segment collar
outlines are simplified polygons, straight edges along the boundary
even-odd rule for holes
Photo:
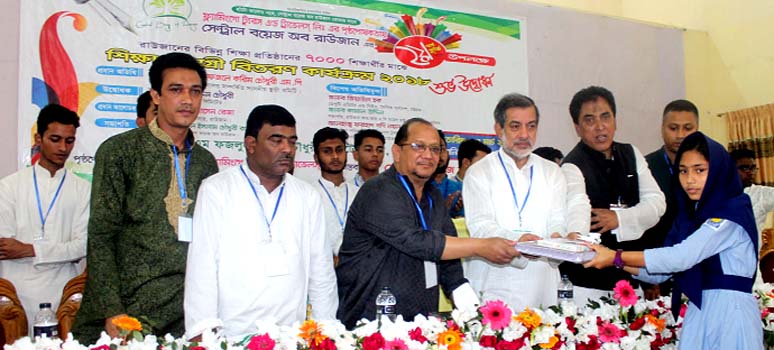
[[[403,191],[403,186],[397,176],[400,176],[404,178],[408,184],[412,184],[412,183],[409,177],[398,172],[394,164],[382,174],[386,174],[392,181],[396,182],[398,186],[400,186]],[[428,186],[428,184],[434,181],[430,179],[424,183],[422,188],[423,196],[423,202],[426,197],[430,195],[432,189],[432,185]],[[416,198],[414,187],[410,185],[411,194]]]
[[[157,119],[155,119],[147,126],[152,135],[166,144],[171,147],[174,143],[170,136],[165,132],[158,126]],[[193,133],[189,128],[187,137],[186,138],[192,149],[196,146]],[[187,153],[187,149],[182,149],[184,150],[180,150],[181,153]]]
[[[614,161],[618,143],[614,141],[611,146],[611,159],[607,159],[603,153],[596,150],[592,148],[586,144],[582,141],[579,141],[580,149],[594,158],[599,160],[603,160]]]
[[[498,151],[504,162],[507,166],[517,170],[526,174],[528,173],[530,167],[534,165],[534,157],[532,153],[528,156],[527,161],[522,168],[519,168],[513,158],[501,148]]]
[[[63,177],[66,170],[66,166],[61,168],[56,171],[53,177],[50,174],[49,170],[41,166],[39,161],[32,166],[35,167],[34,171],[35,171],[39,179],[41,178],[50,179],[60,179]],[[45,176],[40,175],[45,173]]]
[[[268,193],[268,190],[262,185],[260,178],[248,167],[247,159],[245,159],[243,163],[238,167],[244,167],[245,173],[249,179],[253,184],[258,184],[260,188]],[[290,174],[286,173],[283,178],[279,185],[275,188],[275,192],[281,188],[287,181]]]
[[[459,177],[459,173],[458,173],[456,174],[455,174],[454,178],[457,182],[462,183],[463,181],[463,179]]]
[[[343,189],[348,186],[347,185],[347,181],[342,182],[341,185],[337,186],[332,182],[320,176],[319,179],[325,186],[327,188],[339,189]]]

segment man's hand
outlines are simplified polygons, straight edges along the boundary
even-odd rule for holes
[[[454,206],[453,210],[457,212],[460,212],[463,208],[464,204],[463,203],[463,199],[460,192],[459,191],[455,193],[460,193],[460,194],[457,201]]]
[[[619,224],[617,216],[615,212],[609,209],[605,209],[593,208],[591,211],[591,231],[596,232],[606,232],[618,228]]]
[[[582,265],[586,268],[593,267],[600,269],[607,267],[612,266],[615,258],[615,251],[608,248],[604,246],[595,244],[589,244],[588,246],[598,253],[591,261],[590,261]]]
[[[125,314],[119,314],[121,315],[116,315],[105,320],[105,330],[108,335],[112,338],[118,338],[120,333],[118,327],[112,323],[113,319],[115,319],[121,317],[126,317],[129,315]]]
[[[447,196],[445,200],[445,205],[447,209],[452,209],[452,205],[454,204],[454,201],[457,196],[461,196],[461,191],[455,191]]]
[[[479,246],[475,254],[493,263],[502,265],[507,264],[515,257],[520,256],[520,253],[514,248],[516,242],[502,238],[497,237],[483,238],[479,240]]]
[[[18,259],[28,257],[35,257],[34,247],[30,244],[23,243],[13,238],[0,238],[0,260],[5,260]]]
[[[566,238],[572,240],[578,240],[579,236],[580,238],[580,233],[576,232],[571,232],[569,233],[568,233]]]

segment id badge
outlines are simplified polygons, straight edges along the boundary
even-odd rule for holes
[[[193,223],[191,215],[182,215],[178,217],[178,226],[177,224],[178,232],[178,240],[182,242],[191,242],[192,240]]]
[[[289,259],[284,249],[280,243],[276,242],[269,242],[269,243],[262,245],[260,250],[262,263],[264,267],[265,275],[267,277],[274,277],[288,275],[289,273]]]
[[[512,230],[514,236],[509,238],[513,240],[518,240],[521,235],[526,234],[534,234],[533,230],[527,227],[524,227]]]
[[[428,289],[434,287],[438,284],[437,269],[435,262],[428,261],[424,261],[425,283],[425,288]]]

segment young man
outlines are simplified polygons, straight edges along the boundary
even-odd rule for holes
[[[67,171],[65,163],[75,144],[76,130],[79,126],[79,116],[74,112],[54,103],[43,108],[38,115],[35,141],[40,147],[40,161],[0,180],[0,275],[14,284],[31,328],[40,303],[49,302],[55,311],[58,306],[63,288],[68,281],[82,272],[82,267],[77,264],[86,254],[87,228],[89,209],[90,184],[75,174]]]
[[[354,137],[354,146],[353,157],[358,164],[358,172],[351,181],[358,188],[371,178],[378,175],[384,158],[384,151],[385,139],[382,133],[374,129],[364,129],[357,132]]]
[[[320,167],[321,174],[319,179],[313,184],[320,194],[324,208],[326,233],[334,259],[337,261],[347,217],[347,212],[357,193],[358,187],[346,182],[342,172],[347,164],[346,142],[348,135],[345,130],[326,127],[316,131],[312,141],[315,161]]]
[[[320,197],[312,186],[287,173],[293,161],[297,139],[295,118],[284,108],[276,105],[263,105],[253,109],[248,118],[245,134],[246,162],[238,167],[233,167],[209,178],[202,184],[194,220],[194,237],[189,249],[185,291],[186,338],[194,338],[207,329],[222,326],[224,335],[233,341],[255,332],[255,321],[272,319],[285,326],[305,320],[307,302],[312,308],[312,317],[317,320],[334,319],[337,306],[336,281],[329,247],[320,229],[324,225]]]
[[[616,120],[616,105],[612,92],[602,87],[592,86],[581,90],[574,95],[568,108],[577,134],[581,140],[565,158],[563,167],[568,187],[568,231],[588,231],[601,233],[602,244],[615,249],[642,250],[643,242],[637,241],[647,229],[656,224],[666,207],[664,196],[650,172],[643,156],[634,145],[615,142]],[[639,283],[633,280],[631,275],[613,267],[600,270],[586,270],[580,265],[564,262],[560,267],[561,272],[568,275],[575,287],[574,299],[577,305],[585,305],[588,299],[596,299],[609,293],[618,281],[627,278],[638,290]],[[590,217],[590,226],[572,228],[569,222]],[[589,200],[583,205],[576,197],[585,195]]]
[[[145,127],[156,118],[156,107],[151,98],[150,91],[146,91],[137,97],[136,112],[137,117],[136,119],[136,123],[138,127]]]
[[[491,149],[486,145],[479,141],[474,139],[468,139],[459,144],[458,159],[459,168],[455,178],[456,181],[462,184],[467,170],[471,166],[487,155],[491,153]]]
[[[447,171],[450,158],[444,133],[440,130],[438,130],[439,137],[441,141],[441,152],[439,156],[439,162],[432,181],[436,188],[440,191],[446,207],[451,217],[455,218],[463,215],[462,186],[460,182],[454,181],[448,178]]]
[[[206,72],[193,56],[183,53],[170,53],[158,57],[149,69],[152,99],[157,108],[157,118],[146,127],[134,129],[107,139],[96,151],[88,245],[88,278],[82,302],[73,329],[76,338],[86,343],[93,343],[103,329],[113,338],[119,334],[111,320],[122,315],[145,316],[154,324],[156,334],[180,336],[183,332],[183,291],[188,243],[191,238],[191,216],[198,189],[203,179],[217,172],[217,164],[211,153],[196,143],[190,127],[197,118],[206,86]]]
[[[666,210],[656,225],[647,230],[643,235],[644,248],[658,248],[662,246],[665,239],[672,226],[677,213],[677,208],[672,187],[672,174],[675,170],[673,166],[675,156],[683,139],[698,130],[699,114],[697,107],[688,100],[676,100],[667,104],[662,115],[661,131],[664,144],[657,150],[645,156],[651,173],[665,197],[666,205]],[[652,300],[661,295],[670,295],[671,281],[663,284],[654,286],[643,284],[643,288],[646,299]]]

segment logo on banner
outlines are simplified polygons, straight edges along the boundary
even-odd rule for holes
[[[373,43],[377,51],[381,53],[393,53],[399,61],[411,67],[421,69],[428,69],[436,67],[445,61],[492,66],[497,65],[494,57],[448,52],[450,50],[459,48],[463,36],[458,33],[451,33],[445,25],[441,24],[447,17],[441,16],[433,22],[429,21],[423,23],[422,18],[428,9],[423,7],[417,12],[416,19],[408,14],[401,15],[401,20],[397,21],[389,29],[387,37],[383,39],[369,38],[368,41]]]

